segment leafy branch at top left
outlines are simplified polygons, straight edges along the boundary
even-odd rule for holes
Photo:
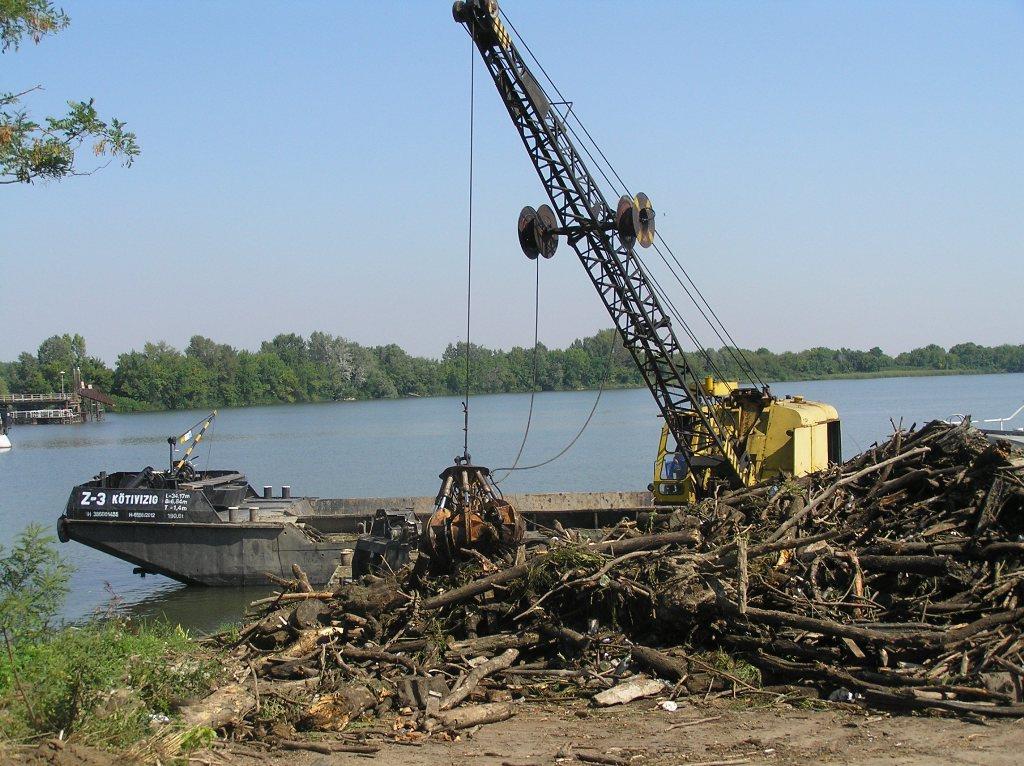
[[[29,183],[37,179],[54,180],[76,175],[89,175],[116,158],[129,167],[140,152],[136,134],[127,130],[124,121],[113,118],[107,121],[100,118],[92,100],[68,102],[69,111],[64,116],[34,119],[23,104],[24,98],[42,86],[37,86],[18,92],[0,92],[0,184]],[[43,37],[66,28],[70,21],[63,10],[55,7],[50,0],[0,0],[0,51],[6,53],[17,50],[25,38],[38,44]],[[86,144],[94,157],[108,159],[83,170],[77,162],[79,150]]]

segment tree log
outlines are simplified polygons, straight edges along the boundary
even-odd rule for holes
[[[510,667],[519,654],[518,649],[510,648],[498,656],[473,668],[466,678],[440,702],[440,710],[444,711],[452,709],[459,704],[475,689],[482,679],[493,673]]]
[[[346,644],[341,647],[340,652],[343,657],[359,661],[369,660],[403,666],[414,674],[419,674],[421,670],[418,664],[407,657],[379,650],[359,648],[351,644]]]
[[[631,655],[638,663],[655,672],[658,676],[672,680],[681,680],[689,674],[689,667],[685,660],[679,660],[652,648],[640,645],[636,645],[631,648]]]
[[[526,576],[537,559],[532,562],[524,563],[498,572],[489,576],[439,595],[424,600],[420,605],[422,609],[433,610],[468,600],[498,585]],[[585,549],[619,555],[634,551],[655,549],[665,545],[688,544],[697,544],[700,540],[700,534],[695,530],[683,530],[614,541],[608,541],[589,546]]]
[[[432,718],[444,729],[455,730],[469,728],[475,726],[507,720],[513,716],[514,712],[511,703],[488,703],[464,707],[450,711],[441,711]]]

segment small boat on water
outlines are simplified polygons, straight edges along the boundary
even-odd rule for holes
[[[1007,417],[981,420],[978,429],[991,441],[1006,441],[1018,448],[1024,448],[1024,425],[1006,427],[1024,414],[1024,404],[1023,404]],[[969,415],[957,413],[949,417],[946,422],[961,422],[970,419]],[[991,427],[987,428],[982,424],[998,424],[998,428]]]
[[[0,412],[0,451],[5,451],[12,448],[12,443],[9,437],[8,431],[11,424],[11,415],[6,411]]]
[[[1015,420],[1024,413],[1024,403],[1008,417],[983,420],[982,423],[999,423],[999,428],[981,428],[980,430],[991,440],[1001,439],[1008,441],[1016,446],[1024,448],[1024,425],[1008,428],[1005,426]]]

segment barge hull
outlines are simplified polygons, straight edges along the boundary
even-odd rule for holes
[[[356,536],[368,530],[377,509],[409,510],[425,520],[433,509],[434,497],[395,497],[332,499],[300,497],[259,497],[246,485],[244,507],[215,508],[198,488],[161,489],[157,488],[123,489],[108,486],[110,477],[105,485],[96,481],[74,488],[58,527],[60,540],[72,540],[131,563],[143,574],[160,574],[186,584],[212,586],[267,585],[268,574],[291,579],[293,563],[300,566],[315,586],[328,584],[342,560],[342,551],[354,547]],[[529,532],[552,535],[558,526],[599,529],[627,519],[646,527],[652,514],[667,510],[653,508],[650,492],[612,492],[604,493],[539,493],[507,496],[522,513]]]
[[[267,572],[285,578],[292,578],[291,564],[298,563],[314,584],[323,585],[329,581],[340,560],[342,549],[352,547],[352,541],[329,540],[312,541],[294,524],[235,523],[192,525],[188,524],[102,521],[61,518],[59,532],[61,540],[73,540],[136,565],[144,573],[161,574],[186,584],[216,586],[267,585]]]

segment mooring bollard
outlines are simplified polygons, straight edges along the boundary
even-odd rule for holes
[[[250,522],[254,522],[257,521],[258,513],[258,507],[249,507],[248,512]]]
[[[234,523],[238,523],[241,519],[241,509],[238,507],[229,507],[228,510],[229,522]]]
[[[291,489],[290,485],[282,485],[281,490],[281,497],[285,499],[291,498]]]
[[[272,498],[273,487],[269,485],[264,485],[263,490],[263,498],[268,499]]]

